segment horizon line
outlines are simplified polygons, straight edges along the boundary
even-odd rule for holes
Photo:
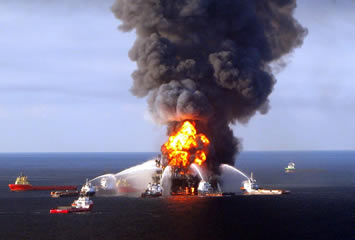
[[[66,152],[62,151],[58,152],[54,151],[50,151],[46,152],[46,151],[42,152],[36,151],[27,151],[29,152],[23,151],[24,152],[20,151],[21,152],[0,152],[0,154],[82,154],[111,153],[144,153],[161,154],[161,152],[149,151],[68,151]],[[240,154],[244,152],[344,152],[348,152],[355,151],[355,149],[345,149],[325,150],[316,150],[318,149],[312,150],[305,150],[299,149],[301,150],[247,150],[238,152],[238,154]]]

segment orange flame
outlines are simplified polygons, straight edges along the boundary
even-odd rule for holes
[[[189,121],[185,121],[180,128],[174,135],[170,136],[168,140],[162,147],[162,152],[168,159],[169,165],[186,167],[192,163],[197,163],[195,164],[202,165],[206,161],[207,157],[206,153],[208,147],[210,143],[209,139],[203,134],[198,134],[194,125]]]

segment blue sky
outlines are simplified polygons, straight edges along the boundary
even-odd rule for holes
[[[118,22],[109,9],[113,1],[90,0],[52,1],[0,0],[0,152],[22,152],[159,151],[161,145],[166,139],[164,126],[157,126],[151,121],[147,112],[145,99],[138,99],[130,94],[131,79],[130,75],[136,66],[127,56],[135,38],[134,33],[122,33],[117,30]],[[351,0],[299,0],[296,15],[300,22],[310,30],[303,46],[287,57],[288,66],[277,74],[278,82],[271,97],[271,109],[267,115],[256,115],[248,124],[233,126],[236,136],[242,139],[244,150],[326,150],[355,149],[355,143],[353,135],[355,131],[355,34],[355,3]]]

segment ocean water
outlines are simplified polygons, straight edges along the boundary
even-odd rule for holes
[[[281,188],[291,190],[291,194],[278,196],[239,196],[218,198],[184,197],[173,197],[150,199],[119,197],[93,197],[94,207],[93,212],[81,214],[49,215],[49,209],[58,206],[71,204],[73,198],[52,199],[48,192],[10,192],[7,185],[13,182],[22,170],[27,175],[31,183],[35,185],[61,184],[82,185],[86,178],[90,179],[106,173],[115,173],[153,158],[157,153],[46,153],[0,154],[0,239],[156,239],[328,239],[355,239],[355,151],[299,152],[288,152],[243,152],[238,156],[236,167],[248,174],[252,171],[260,186],[270,188]],[[290,161],[296,162],[297,172],[289,174],[284,173],[284,169]]]

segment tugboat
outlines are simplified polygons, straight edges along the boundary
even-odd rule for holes
[[[294,172],[296,171],[295,164],[294,162],[290,162],[286,168],[285,169],[286,174],[287,173]]]
[[[20,173],[22,174],[18,177],[17,178],[14,184],[10,184],[8,185],[11,191],[34,191],[32,190],[41,191],[60,190],[77,190],[77,187],[75,186],[34,186],[29,183],[27,176],[23,175],[23,173]]]
[[[146,197],[158,197],[162,196],[163,190],[159,183],[152,183],[154,184],[149,183],[147,189],[141,195],[141,197],[145,198]]]
[[[242,190],[244,196],[245,195],[276,195],[287,194],[291,192],[286,190],[272,189],[268,189],[258,188],[260,187],[257,185],[256,181],[253,177],[253,173],[251,173],[251,177],[246,181],[243,182],[243,187],[239,188]]]
[[[50,214],[63,214],[81,212],[88,212],[92,210],[93,205],[93,201],[91,200],[90,200],[88,196],[80,195],[78,199],[73,202],[71,206],[61,207],[60,207],[53,209],[50,210]]]
[[[86,179],[86,182],[81,189],[80,194],[84,195],[85,196],[94,196],[96,192],[94,187],[92,186],[91,182],[88,181],[88,179]]]

